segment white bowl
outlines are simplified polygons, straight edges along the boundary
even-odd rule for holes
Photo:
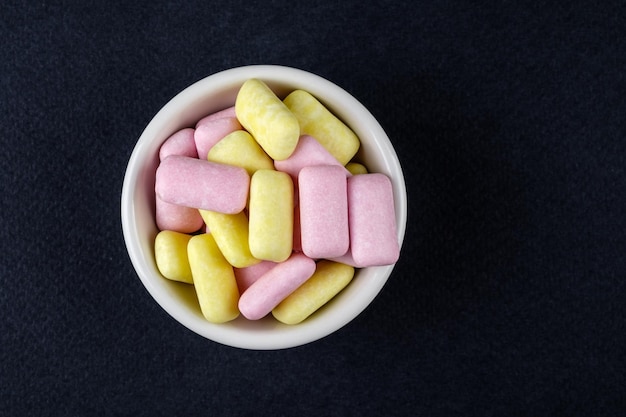
[[[327,80],[311,73],[288,67],[268,65],[259,65],[229,69],[204,78],[185,89],[165,105],[149,123],[137,142],[129,160],[122,189],[121,214],[123,232],[129,256],[139,277],[147,290],[161,307],[175,319],[199,335],[222,344],[239,348],[265,350],[295,347],[323,338],[344,326],[360,314],[375,298],[391,275],[393,265],[358,269],[351,283],[330,302],[300,324],[287,326],[275,320],[271,315],[259,321],[250,321],[241,316],[235,320],[224,324],[214,324],[205,320],[200,310],[193,286],[168,280],[159,273],[154,259],[154,240],[158,230],[155,223],[155,199],[154,184],[160,145],[172,134],[185,127],[193,127],[198,120],[206,115],[233,105],[238,91],[243,82],[251,78],[261,79],[281,98],[295,89],[303,89],[311,93],[355,132],[361,140],[361,147],[356,158],[367,166],[370,172],[384,173],[391,178],[395,202],[398,240],[401,246],[404,237],[407,215],[407,202],[405,184],[400,164],[391,142],[380,125],[370,112],[352,96],[341,88]]]

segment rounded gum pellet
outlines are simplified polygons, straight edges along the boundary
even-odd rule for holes
[[[315,261],[300,253],[293,253],[286,261],[279,263],[263,275],[255,282],[241,295],[238,305],[240,311],[242,315],[251,320],[257,320],[264,317],[283,300],[314,274],[316,266]]]
[[[261,169],[255,172],[251,179],[250,186],[250,194],[248,215],[249,221],[249,244],[252,255],[257,259],[281,262],[285,260],[291,255],[293,248],[293,220],[294,210],[293,183],[289,175],[278,171]]]
[[[235,107],[231,106],[222,110],[212,113],[200,119],[196,124],[196,128],[202,125],[207,123],[218,119],[229,118],[236,118]]]
[[[170,230],[185,233],[192,233],[200,230],[204,222],[203,221],[198,210],[194,208],[169,203],[164,201],[157,196],[156,199],[155,215],[157,226],[160,230]]]
[[[248,220],[244,211],[233,214],[226,214],[213,211],[203,210],[199,210],[201,216],[208,227],[222,253],[226,259],[233,267],[244,268],[258,263],[261,260],[254,258],[250,252],[248,240]]]
[[[236,98],[235,107],[237,117],[241,124],[254,138],[269,156],[276,161],[288,158],[292,153],[297,145],[300,134],[300,127],[296,117],[264,82],[257,79],[248,79],[241,87]]]
[[[354,268],[348,265],[327,260],[320,260],[317,264],[315,273],[305,282],[287,297],[277,306],[272,311],[272,315],[279,321],[286,324],[298,324],[304,320],[320,308],[338,294],[341,290],[347,286],[354,276]]]
[[[161,162],[156,171],[155,190],[158,197],[167,202],[184,206],[230,214],[238,213],[246,207],[250,178],[245,169],[239,167],[211,162],[206,160],[173,155]]]
[[[159,153],[160,162],[171,155],[178,155],[196,158],[198,157],[197,151],[194,138],[195,129],[191,128],[184,128],[171,135],[161,146]]]
[[[208,153],[207,159],[211,161],[239,166],[244,168],[252,176],[258,169],[274,169],[273,162],[269,157],[247,131],[241,130],[235,130],[224,137],[211,147]]]
[[[364,165],[360,163],[356,162],[349,162],[345,167],[352,175],[365,174],[369,173],[368,172],[367,167]]]
[[[303,90],[295,90],[288,95],[283,101],[287,107],[296,117],[300,126],[301,135],[310,135],[317,139],[342,165],[347,164],[357,152],[360,146],[360,141],[354,132],[311,94]]]
[[[212,148],[214,146],[221,140],[229,134],[235,131],[243,129],[241,125],[236,118],[232,117],[230,118],[226,118],[212,119],[197,127],[194,134],[194,139],[197,152],[198,158],[203,159],[207,159],[208,154]]]
[[[192,284],[193,280],[191,271],[188,259],[187,248],[188,243],[191,238],[191,235],[168,230],[165,230],[158,233],[154,241],[155,260],[160,273],[166,278],[172,280]]]
[[[187,251],[195,289],[203,316],[209,321],[215,323],[223,323],[234,319],[239,316],[238,304],[239,294],[233,268],[223,257],[211,233],[192,236],[187,245]]]
[[[271,261],[262,261],[258,263],[244,268],[234,268],[234,271],[240,293],[242,294],[255,282],[263,275],[278,264]]]
[[[348,221],[348,205],[346,171],[343,166],[331,165],[317,165],[302,168],[298,178],[300,222],[300,235],[302,251],[308,256],[315,259],[336,257],[344,255],[348,251],[350,240]]]
[[[274,166],[277,170],[288,173],[295,181],[301,169],[307,166],[322,165],[333,165],[342,166],[336,158],[332,155],[313,137],[309,135],[302,135],[299,139],[298,143],[294,151],[290,157],[284,160],[274,161]],[[351,175],[346,168],[346,176]]]
[[[400,251],[397,235],[395,212],[392,185],[388,177],[379,173],[354,175],[348,179],[348,194],[350,245],[350,250],[345,254],[332,260],[351,265],[355,267],[367,267],[393,264],[398,260]]]

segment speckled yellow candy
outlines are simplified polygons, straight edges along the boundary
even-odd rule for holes
[[[367,174],[368,172],[367,168],[362,164],[355,162],[349,162],[349,163],[345,165],[345,167],[351,174],[356,175],[363,174]]]
[[[250,185],[249,216],[249,244],[252,255],[258,259],[280,262],[284,261],[291,255],[293,247],[293,231],[294,199],[293,183],[291,177],[283,172],[271,170],[259,170],[252,176]]]
[[[265,83],[257,79],[249,79],[242,86],[237,95],[235,105],[236,116],[241,124],[254,138],[271,158],[275,160],[282,160],[288,158],[293,152],[298,142],[300,134],[300,126],[298,120],[285,105]]]
[[[315,273],[303,284],[293,292],[278,305],[272,311],[273,316],[279,321],[286,324],[298,324],[304,320],[320,308],[338,294],[341,290],[347,286],[354,276],[354,268],[348,265],[327,260],[321,260],[317,264]]]
[[[187,245],[191,237],[191,235],[168,230],[165,230],[158,233],[155,239],[155,258],[158,269],[164,277],[173,280],[188,283],[193,283],[192,273],[189,264],[187,253]]]
[[[320,102],[308,92],[301,90],[295,90],[286,97],[283,101],[287,107],[296,117],[300,125],[300,131],[302,135],[310,135],[316,139],[344,166],[351,160],[358,150],[360,146],[360,141],[354,132],[331,112]]]
[[[239,268],[244,268],[260,262],[261,261],[253,257],[250,251],[248,240],[249,236],[248,225],[248,219],[244,211],[234,214],[226,214],[212,211],[200,210],[200,214],[207,225],[225,259],[234,267]]]
[[[211,161],[243,167],[251,175],[259,169],[274,169],[273,162],[249,133],[243,130],[239,130],[229,134],[223,138],[212,147],[208,153],[207,159]]]
[[[215,323],[222,323],[230,321],[238,317],[239,313],[238,307],[239,293],[232,266],[225,259],[211,234],[200,234],[192,237],[189,241],[187,250],[197,296],[203,316],[209,321]]]

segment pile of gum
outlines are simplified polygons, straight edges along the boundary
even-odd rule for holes
[[[284,324],[299,324],[333,298],[349,284],[358,268],[395,263],[399,256],[392,185],[388,177],[379,173],[368,173],[367,168],[353,159],[361,144],[356,134],[311,94],[303,90],[295,90],[282,100],[261,80],[249,79],[240,88],[234,106],[204,117],[192,128],[185,128],[173,134],[161,145],[155,183],[157,235],[155,241],[155,257],[158,269],[165,278],[194,285],[202,314],[211,323],[225,323],[241,315],[250,320],[258,320],[270,314]]]

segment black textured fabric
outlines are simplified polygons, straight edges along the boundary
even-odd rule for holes
[[[626,12],[622,2],[467,2],[429,1],[331,2],[269,1],[256,5],[242,1],[96,1],[22,2],[9,0],[0,5],[0,230],[2,234],[0,270],[0,416],[78,416],[248,416],[462,416],[621,415],[626,408],[626,178]],[[409,197],[409,221],[401,258],[379,298],[354,321],[326,339],[292,350],[258,352],[230,348],[202,339],[169,317],[145,291],[127,256],[120,225],[120,197],[124,171],[137,137],[161,106],[189,84],[220,70],[248,64],[281,64],[309,70],[340,85],[364,103],[380,121],[395,146],[404,169]]]

